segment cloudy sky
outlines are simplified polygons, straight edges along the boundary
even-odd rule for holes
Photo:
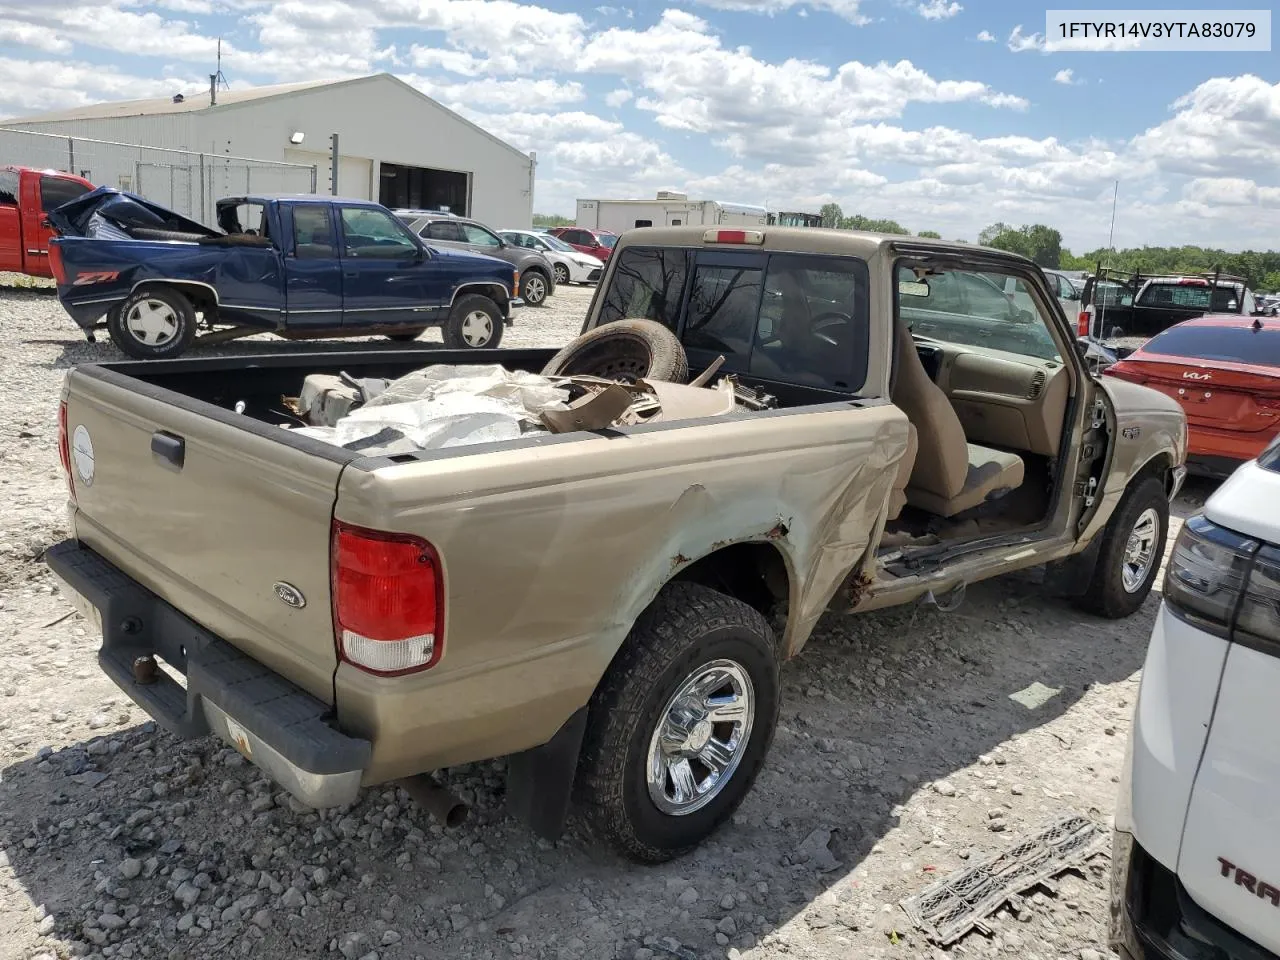
[[[0,116],[20,116],[104,100],[158,96],[207,88],[217,37],[223,39],[223,69],[233,87],[389,71],[538,157],[537,210],[572,214],[575,197],[647,197],[656,189],[684,189],[692,196],[815,211],[823,203],[968,240],[994,220],[1050,223],[1077,252],[1106,244],[1114,180],[1120,180],[1117,244],[1199,243],[1230,248],[1280,248],[1280,59],[1273,53],[1125,53],[1046,49],[1042,8],[1011,0],[675,0],[605,6],[567,0],[44,0],[0,0]]]

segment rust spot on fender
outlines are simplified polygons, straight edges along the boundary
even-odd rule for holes
[[[678,552],[671,560],[671,569],[674,570],[681,566],[690,562],[690,558]]]
[[[867,589],[873,582],[871,578],[862,571],[846,580],[847,594],[851,610],[857,607],[863,598]]]
[[[779,517],[778,523],[765,534],[766,539],[771,540],[776,540],[784,538],[789,534],[789,523]]]

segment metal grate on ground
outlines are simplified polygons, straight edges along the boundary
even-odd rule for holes
[[[1013,897],[1105,851],[1107,834],[1103,827],[1084,816],[1068,815],[1040,829],[1037,833],[1016,841],[1006,850],[939,881],[917,894],[903,901],[901,905],[913,923],[938,945],[949,946],[975,927],[984,929],[981,921]]]

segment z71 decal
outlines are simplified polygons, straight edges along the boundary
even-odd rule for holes
[[[109,282],[117,279],[119,275],[119,271],[90,271],[78,275],[71,286],[81,286]]]

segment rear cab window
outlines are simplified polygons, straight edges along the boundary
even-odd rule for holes
[[[1138,306],[1211,311],[1239,311],[1240,294],[1230,286],[1212,286],[1207,283],[1151,282],[1141,294],[1138,301]]]
[[[703,368],[721,355],[726,356],[724,370],[782,383],[804,384],[850,394],[862,391],[867,375],[869,330],[868,271],[864,261],[845,257],[633,246],[622,250],[601,304],[598,325],[622,319],[646,319],[661,323],[681,337],[693,368]]]
[[[41,176],[39,185],[41,204],[42,208],[46,213],[89,192],[89,188],[83,184],[66,178],[50,176]]]
[[[1214,325],[1173,327],[1147,341],[1142,348],[1144,354],[1211,360],[1272,367],[1280,367],[1280,326],[1268,325],[1233,327]]]

